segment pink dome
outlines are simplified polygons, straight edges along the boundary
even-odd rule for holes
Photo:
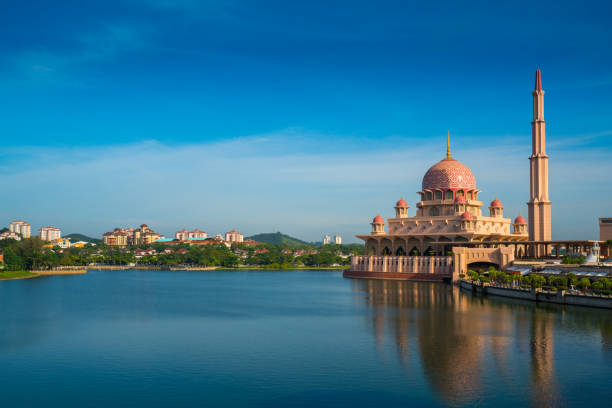
[[[373,222],[371,223],[378,224],[384,224],[384,219],[379,215],[377,215],[373,220]]]
[[[490,207],[501,207],[499,208],[503,207],[502,202],[497,199],[493,200],[490,204]]]
[[[430,168],[426,173],[422,182],[422,190],[430,190],[439,189],[443,190],[454,189],[461,189],[472,190],[476,189],[476,183],[475,178],[471,170],[466,166],[454,159],[447,158],[442,160]]]
[[[515,219],[514,224],[518,224],[525,225],[527,224],[527,220],[526,222],[525,218],[520,215]]]
[[[464,220],[472,220],[473,218],[472,214],[468,212],[465,212],[461,215],[461,219]]]
[[[457,196],[454,201],[456,203],[465,203],[466,201],[466,200],[465,196]]]
[[[404,207],[402,208],[408,207],[407,203],[404,199],[400,199],[396,204],[396,207]]]

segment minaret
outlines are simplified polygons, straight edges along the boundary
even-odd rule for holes
[[[535,84],[535,88],[532,93],[533,97],[532,145],[532,154],[529,159],[530,161],[530,201],[528,202],[529,214],[528,213],[529,223],[528,228],[530,241],[547,241],[551,240],[551,205],[548,194],[548,157],[545,150],[545,130],[544,109],[544,92],[542,89],[541,74],[539,68],[536,72]],[[544,246],[537,246],[535,256],[544,256]]]

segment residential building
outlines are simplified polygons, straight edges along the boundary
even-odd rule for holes
[[[29,238],[31,235],[31,228],[30,224],[22,220],[16,220],[18,221],[13,221],[9,226],[9,231],[18,234],[23,238]]]
[[[244,240],[244,235],[240,233],[235,229],[231,230],[233,231],[227,232],[225,234],[225,241],[229,242],[230,243],[242,243]]]
[[[188,231],[187,229],[184,229],[175,233],[175,239],[179,240],[198,239],[205,239],[208,237],[207,233],[196,228],[192,231]]]
[[[22,240],[21,239],[21,236],[17,233],[10,231],[5,231],[7,232],[0,233],[0,240],[7,239],[14,239],[18,241]]]
[[[341,236],[337,235],[335,235],[334,238],[334,242],[336,245],[340,245],[342,244],[342,240]]]
[[[323,245],[327,245],[331,244],[331,239],[330,235],[325,235],[323,239]]]
[[[124,247],[128,245],[128,240],[129,232],[124,229],[116,228],[111,232],[107,232],[103,234],[103,242],[105,245],[112,246]]]
[[[135,229],[131,238],[131,245],[136,245],[149,244],[155,241],[161,237],[161,234],[157,233],[149,228],[146,224],[142,224],[139,228]],[[128,237],[128,243],[130,243],[130,239]]]
[[[162,237],[162,235],[150,229],[146,224],[142,224],[139,228],[132,228],[126,229],[116,228],[111,232],[103,234],[103,243],[110,246],[118,246],[123,247],[129,245],[136,245],[149,244],[155,242]]]
[[[46,241],[53,241],[57,240],[61,238],[61,231],[60,229],[55,227],[47,226],[48,227],[43,227],[39,229],[39,233],[41,240]]]

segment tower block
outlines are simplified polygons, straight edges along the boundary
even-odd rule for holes
[[[529,241],[551,241],[551,201],[549,201],[548,176],[548,161],[549,157],[546,154],[544,108],[544,92],[542,88],[541,73],[539,69],[536,71],[535,88],[532,93],[533,97],[532,145],[532,154],[529,159],[530,161],[530,200],[528,204]],[[544,251],[545,246],[536,244],[534,256],[538,257],[547,255]]]

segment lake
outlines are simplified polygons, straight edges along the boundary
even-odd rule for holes
[[[89,271],[87,275],[49,277],[0,283],[0,396],[3,406],[88,407],[161,407],[184,406],[233,407],[300,407],[491,406],[575,406],[580,405],[607,406],[612,398],[612,313],[606,310],[533,304],[521,301],[474,297],[446,284],[343,279],[339,271],[218,271],[196,272],[145,271]]]

